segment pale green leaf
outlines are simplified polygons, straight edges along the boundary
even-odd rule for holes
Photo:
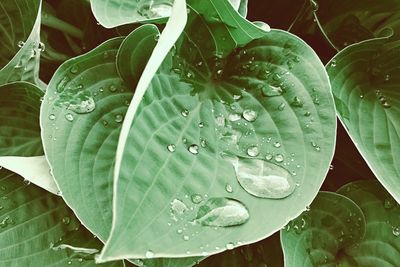
[[[23,80],[38,83],[39,61],[40,53],[43,48],[39,43],[40,37],[40,20],[41,0],[22,0],[18,1],[12,0],[2,0],[0,4],[0,44],[2,48],[0,51],[0,85],[10,82]]]
[[[101,247],[101,242],[82,226],[71,211],[64,203],[61,198],[53,195],[33,185],[27,185],[20,176],[1,168],[0,173],[0,265],[9,267],[32,266],[58,266],[63,267],[71,265],[88,266],[95,266],[94,255]],[[123,266],[123,262],[113,262],[103,266]]]
[[[327,68],[330,79],[339,117],[346,128],[350,136],[367,163],[378,179],[399,203],[400,201],[400,166],[397,162],[400,162],[400,96],[399,92],[400,80],[400,41],[391,42],[386,39],[376,39],[349,46],[336,55],[328,64]]]
[[[130,257],[178,257],[208,255],[265,238],[281,228],[288,220],[297,216],[316,195],[329,167],[332,156],[335,136],[335,112],[326,73],[314,51],[298,38],[286,32],[275,30],[264,32],[238,15],[226,1],[190,1],[189,21],[181,37],[154,76],[160,57],[156,52],[159,46],[171,47],[163,42],[164,32],[141,78],[125,120],[121,133],[115,171],[114,215],[111,235],[102,252],[100,260],[107,260]],[[297,186],[290,196],[279,200],[257,198],[247,192],[239,185],[232,163],[221,154],[228,154],[233,157],[258,159],[287,170]],[[250,215],[249,220],[241,225],[216,228],[195,223],[199,207],[214,197],[233,198],[246,206]],[[152,78],[151,84],[147,89],[142,87]]]

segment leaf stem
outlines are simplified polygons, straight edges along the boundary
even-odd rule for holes
[[[82,30],[60,19],[49,13],[45,12],[42,16],[42,25],[58,30],[71,36],[79,39],[82,40],[84,36],[84,34]]]

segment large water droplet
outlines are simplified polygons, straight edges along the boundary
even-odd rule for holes
[[[244,204],[237,200],[228,198],[216,197],[207,200],[206,203],[199,208],[196,218],[196,221],[205,226],[209,226],[226,227],[231,226],[240,225],[248,221],[249,217],[249,213],[247,209]]]
[[[74,119],[73,115],[71,113],[67,113],[65,116],[65,117],[68,121],[72,122]]]
[[[196,155],[199,153],[199,146],[195,144],[193,144],[188,147],[188,151],[193,154]]]
[[[188,210],[188,208],[185,203],[178,199],[175,199],[170,203],[171,209],[172,214],[176,216],[180,216]]]
[[[95,102],[93,98],[89,96],[86,96],[82,99],[81,99],[79,103],[71,103],[68,107],[68,109],[73,111],[76,113],[80,114],[84,114],[92,112],[96,107],[96,106]]]
[[[167,147],[167,150],[170,152],[175,152],[176,148],[177,147],[173,144],[169,144]]]
[[[286,197],[292,194],[295,189],[295,183],[289,171],[277,165],[264,160],[256,159],[249,159],[234,157],[226,157],[232,164],[236,173],[236,176],[240,184],[249,194],[263,198],[270,198],[277,199]]]
[[[187,117],[189,115],[189,111],[186,109],[185,109],[181,111],[181,115],[184,117]]]
[[[275,96],[279,96],[283,94],[283,90],[280,86],[264,85],[261,89],[264,96],[271,97]]]
[[[257,112],[253,110],[247,109],[245,110],[244,110],[242,115],[245,120],[251,122],[255,121],[257,118]]]
[[[191,197],[192,202],[195,204],[200,204],[198,203],[202,202],[203,198],[201,195],[197,194],[193,194]]]
[[[256,146],[250,146],[247,150],[247,154],[252,157],[254,157],[258,156],[260,152],[258,147]]]

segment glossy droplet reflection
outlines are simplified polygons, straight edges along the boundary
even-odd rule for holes
[[[226,227],[231,226],[240,225],[248,221],[250,215],[247,209],[244,204],[237,200],[228,198],[218,197],[207,199],[207,201],[199,209],[195,221],[205,226],[209,226]]]
[[[92,112],[94,109],[95,111],[96,106],[95,102],[93,98],[89,96],[85,96],[85,98],[80,100],[80,102],[78,103],[71,103],[68,107],[69,110],[71,110],[76,113],[80,114],[84,114]]]
[[[250,159],[234,157],[223,157],[231,162],[235,171],[237,179],[245,191],[252,195],[263,198],[270,198],[275,199],[284,198],[292,194],[296,188],[295,183],[289,171],[277,165],[267,161],[259,159]]]

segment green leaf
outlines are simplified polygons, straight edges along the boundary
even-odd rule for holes
[[[40,37],[40,20],[41,0],[23,0],[19,1],[9,0],[3,0],[0,5],[0,41],[1,46],[0,55],[0,85],[10,82],[23,80],[38,83],[39,61],[40,53],[43,48],[39,43]]]
[[[399,203],[400,201],[400,168],[398,163],[400,159],[400,134],[399,130],[400,120],[399,105],[400,97],[398,90],[400,83],[400,70],[398,66],[400,62],[400,41],[391,42],[385,39],[377,39],[362,42],[348,47],[335,56],[327,66],[337,107],[338,115],[358,149],[378,179]]]
[[[281,240],[284,252],[285,266],[356,266],[352,258],[348,255],[348,251],[352,249],[364,236],[366,228],[365,218],[362,211],[359,206],[350,199],[344,196],[335,193],[327,192],[320,192],[309,208],[297,218],[289,223],[281,232]]]
[[[373,267],[378,266],[396,266],[400,257],[400,206],[384,189],[376,180],[368,180],[364,181],[358,181],[347,184],[338,190],[338,193],[342,194],[351,199],[360,206],[363,212],[366,220],[366,233],[363,239],[357,245],[350,248],[346,251],[349,257],[353,258],[355,264],[351,266]]]
[[[40,100],[44,93],[35,85],[25,82],[15,82],[0,86],[0,94],[3,96],[0,100],[0,116],[1,120],[0,129],[0,165],[19,174],[31,182],[53,193],[57,193],[58,189],[50,173],[47,162],[44,156],[40,134],[39,119]]]
[[[353,43],[388,35],[388,30],[394,32],[397,40],[400,36],[400,2],[397,0],[357,0],[353,1],[341,0],[311,0],[314,4],[315,15],[318,20],[318,23],[324,33],[333,46],[339,50]]]
[[[315,196],[327,172],[333,152],[336,125],[335,112],[326,73],[314,51],[298,38],[288,33],[276,30],[266,33],[244,19],[225,1],[191,1],[188,26],[154,77],[151,71],[158,68],[157,61],[161,56],[155,52],[163,45],[163,41],[173,39],[163,33],[144,71],[125,119],[121,134],[116,158],[113,225],[110,236],[100,257],[100,261],[128,257],[139,258],[197,256],[217,253],[233,247],[254,242],[270,235],[280,228],[291,218],[296,217]],[[223,154],[244,159],[257,159],[286,170],[298,185],[290,196],[279,200],[253,197],[238,184],[233,164]],[[231,198],[244,204],[249,211],[250,217],[248,221],[240,225],[216,228],[193,222],[197,216],[198,210],[210,198]],[[142,87],[152,78],[151,84],[147,89]],[[229,208],[222,216],[229,216]],[[278,183],[283,188],[287,187],[285,183]]]
[[[255,267],[283,267],[283,255],[282,251],[279,236],[279,232],[267,238],[254,244],[244,246],[230,250],[224,252],[207,258],[199,264],[199,267],[217,266],[220,267],[240,267],[244,266]]]
[[[173,0],[140,0],[136,1],[124,0],[107,1],[99,0],[90,0],[92,11],[97,20],[101,23],[101,25],[107,28],[112,28],[121,25],[139,22],[148,22],[152,21],[159,22],[166,22],[166,17],[170,17]],[[245,17],[247,13],[247,0],[229,0],[230,2],[236,9],[241,14]]]
[[[13,267],[26,266],[58,266],[62,267],[77,263],[81,266],[95,266],[94,255],[101,247],[101,242],[82,226],[71,211],[64,203],[61,198],[48,193],[37,187],[25,184],[20,176],[1,168],[0,173],[0,265]],[[123,266],[122,262],[113,262],[103,266]]]

